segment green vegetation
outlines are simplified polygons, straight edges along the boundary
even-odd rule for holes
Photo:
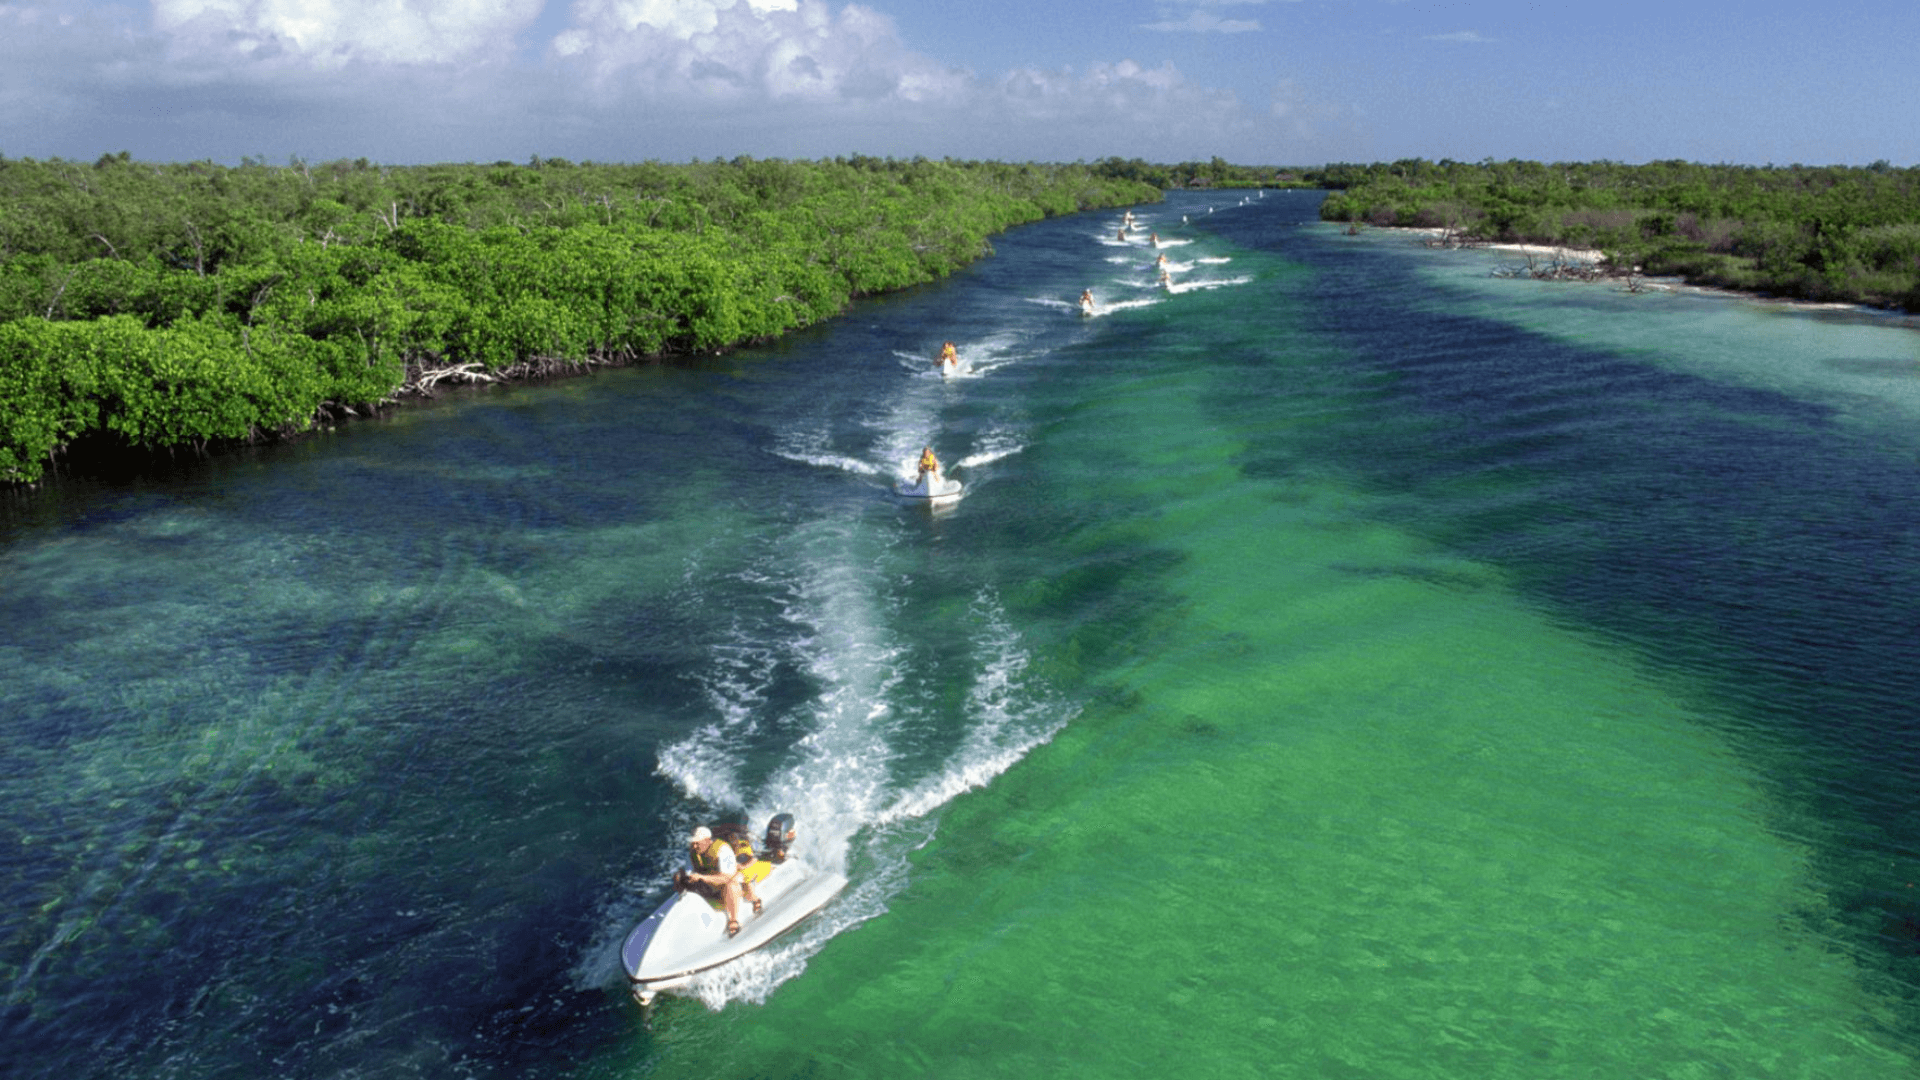
[[[498,378],[717,349],[771,337],[837,314],[852,298],[934,280],[991,251],[986,237],[1015,224],[1094,207],[1159,200],[1157,187],[1087,167],[880,159],[601,165],[557,161],[387,168],[361,161],[287,165],[143,164],[120,152],[89,163],[0,159],[0,482],[32,482],[76,438],[151,450],[294,433],[450,377]]]
[[[1390,164],[1330,166],[1320,175],[1328,187],[1341,188],[1322,205],[1322,219],[1391,226],[1441,227],[1483,240],[1547,243],[1604,249],[1611,265],[1685,277],[1689,281],[1806,299],[1855,302],[1920,312],[1920,168],[1897,169],[1882,161],[1867,167],[1748,167],[1664,161],[1634,167],[1610,162],[1549,165],[1522,161],[1467,163],[1406,160]]]
[[[1216,156],[1206,163],[1191,161],[1173,165],[1151,164],[1137,158],[1125,160],[1112,156],[1097,162],[1094,167],[1100,175],[1145,183],[1160,189],[1201,188],[1314,188],[1325,186],[1321,171],[1268,166],[1241,166],[1228,163]]]

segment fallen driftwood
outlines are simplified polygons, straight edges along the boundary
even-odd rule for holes
[[[1423,242],[1426,247],[1455,249],[1487,247],[1490,242],[1453,227],[1444,227],[1428,236]]]
[[[1492,272],[1494,277],[1511,278],[1525,277],[1540,280],[1596,281],[1617,275],[1605,268],[1602,260],[1574,258],[1563,250],[1556,250],[1548,257],[1532,251],[1526,252],[1524,264],[1496,267]]]
[[[436,367],[419,364],[408,365],[403,383],[384,400],[390,404],[410,395],[432,398],[436,387],[443,383],[471,385],[508,382],[576,373],[596,367],[621,365],[632,361],[630,357],[607,355],[573,359],[549,356],[533,357],[502,367],[490,369],[478,362],[465,362]]]

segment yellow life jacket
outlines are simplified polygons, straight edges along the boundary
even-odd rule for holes
[[[716,875],[721,871],[718,856],[718,845],[722,842],[716,838],[702,851],[689,850],[690,861],[696,873],[704,875]]]
[[[693,858],[696,870],[703,874],[715,874],[719,873],[718,844],[727,844],[735,855],[737,869],[745,873],[756,859],[749,834],[742,828],[726,823],[710,826],[714,841],[703,854]]]

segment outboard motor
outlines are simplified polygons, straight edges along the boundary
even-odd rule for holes
[[[796,836],[793,814],[783,812],[775,815],[769,821],[762,846],[762,855],[777,865],[784,862],[787,857],[788,850]]]

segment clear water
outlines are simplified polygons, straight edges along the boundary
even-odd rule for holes
[[[1001,237],[997,256],[943,284],[867,304],[817,332],[688,368],[639,369],[461,398],[299,444],[12,497],[0,526],[0,1045],[18,1077],[1241,1076],[1401,1078],[1910,1076],[1920,1049],[1920,617],[1920,340],[1902,320],[1489,278],[1498,254],[1430,252],[1396,236],[1347,237],[1313,221],[1317,195],[1187,195],[1136,211],[1167,243],[1176,289],[1154,290],[1151,249],[1114,242],[1117,215],[1051,221]],[[796,812],[808,855],[846,868],[854,884],[801,932],[640,1015],[616,963],[619,940],[663,896],[676,835],[713,809]],[[930,510],[889,494],[927,443],[968,487],[959,503]],[[931,359],[952,339],[973,372],[943,382]],[[1104,307],[1083,320],[1071,301],[1090,286]]]

